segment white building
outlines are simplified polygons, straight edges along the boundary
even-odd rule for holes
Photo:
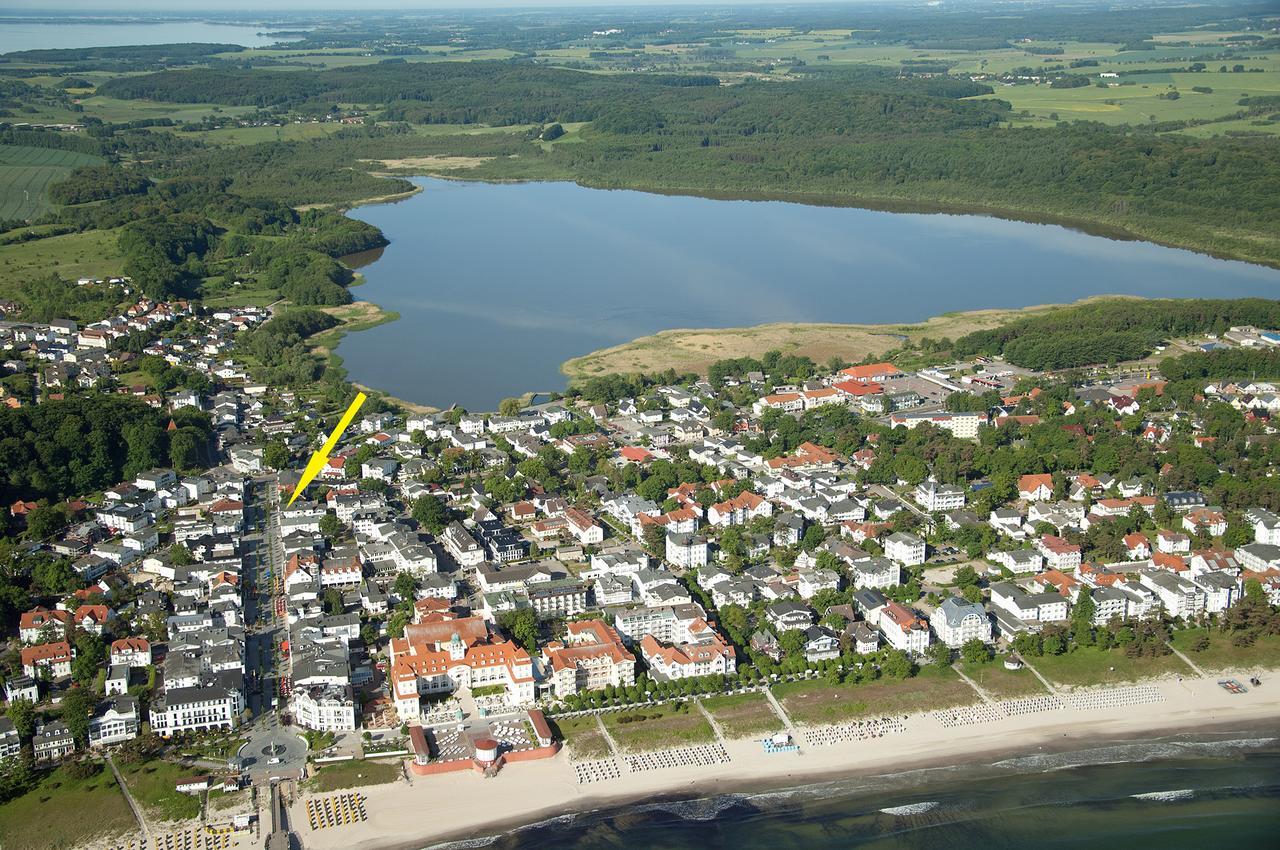
[[[238,727],[241,712],[245,707],[242,693],[238,689],[216,685],[179,688],[166,690],[159,699],[152,703],[149,715],[152,731],[164,738],[190,731],[229,730]]]
[[[929,618],[932,627],[939,640],[951,648],[958,648],[968,641],[976,638],[988,643],[992,638],[992,626],[990,618],[982,605],[970,602],[958,597],[951,596],[942,602]]]
[[[708,556],[708,545],[706,539],[690,533],[667,533],[666,538],[666,560],[676,566],[686,569],[696,569],[707,564]]]
[[[915,611],[905,607],[896,602],[891,601],[880,611],[879,626],[890,646],[914,655],[922,654],[926,651],[931,641],[929,627],[926,621],[918,616]]]
[[[926,546],[923,540],[914,535],[902,532],[897,532],[887,537],[883,543],[885,556],[905,566],[924,564],[926,557]]]
[[[913,494],[915,501],[928,511],[947,511],[962,508],[965,503],[965,494],[963,489],[955,486],[939,484],[932,480],[927,480],[918,485]]]
[[[296,723],[303,728],[325,732],[353,731],[357,728],[356,709],[350,686],[336,685],[294,686],[292,697],[293,712]]]
[[[100,704],[91,718],[89,728],[89,743],[91,747],[108,746],[130,740],[138,736],[140,725],[139,708],[136,698],[122,694]]]
[[[1204,612],[1206,604],[1206,595],[1203,589],[1169,571],[1156,569],[1139,571],[1139,583],[1153,592],[1164,609],[1172,616],[1190,619]]]

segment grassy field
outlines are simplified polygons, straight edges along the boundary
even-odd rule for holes
[[[1043,694],[1047,691],[1031,670],[1025,668],[1014,671],[1005,669],[1000,659],[995,659],[984,664],[972,665],[965,663],[960,664],[961,671],[995,699],[1007,699]]]
[[[604,715],[605,725],[620,748],[631,751],[657,750],[693,744],[706,743],[714,740],[714,732],[705,717],[694,709],[686,706],[684,711],[677,710],[674,706],[666,705],[657,707],[651,706],[631,711]],[[643,714],[646,719],[632,722],[622,722],[622,718],[639,716]]]
[[[792,77],[791,64],[797,60],[814,67],[871,65],[892,68],[909,67],[906,63],[924,61],[946,65],[953,76],[1000,75],[1027,68],[1034,74],[1072,73],[1103,80],[1096,75],[1107,71],[1123,74],[1107,87],[1051,88],[1048,83],[1008,85],[993,80],[994,94],[987,96],[1009,101],[1017,114],[1015,124],[1048,126],[1057,121],[1088,120],[1113,124],[1220,118],[1239,109],[1237,102],[1242,96],[1280,93],[1280,52],[1252,50],[1248,60],[1230,59],[1227,66],[1242,63],[1250,73],[1218,73],[1221,60],[1199,73],[1178,70],[1227,45],[1228,31],[1205,31],[1156,35],[1157,50],[1125,51],[1116,43],[1065,40],[1029,42],[997,49],[973,50],[926,48],[871,43],[853,38],[848,30],[808,31],[775,28],[737,32],[741,39],[717,45],[733,51],[740,61],[777,64],[753,74],[783,79]],[[646,45],[642,52],[674,59],[686,66],[698,67],[700,43]],[[1193,135],[1211,135],[1234,130],[1280,133],[1280,123],[1210,124],[1193,129]],[[542,52],[551,61],[591,62],[584,47]],[[1062,51],[1048,56],[1032,52],[1048,48]],[[1070,68],[1075,61],[1090,61],[1098,64]],[[1159,96],[1175,90],[1181,95],[1176,100]],[[1192,87],[1212,88],[1208,93],[1192,92]]]
[[[325,765],[318,768],[318,772],[310,781],[312,789],[319,792],[327,792],[370,785],[384,784],[398,780],[403,775],[400,762],[379,762],[354,760]]]
[[[151,118],[170,118],[175,121],[198,122],[208,115],[239,116],[255,111],[255,107],[243,106],[220,106],[212,104],[194,104],[136,100],[122,100],[96,95],[85,99],[81,103],[86,113],[113,122],[123,122]]]
[[[207,812],[229,812],[244,809],[248,809],[251,805],[251,796],[248,790],[226,793],[219,790],[211,790],[207,796]],[[210,815],[210,820],[215,819]]]
[[[144,764],[117,764],[123,779],[137,803],[142,806],[148,820],[177,821],[198,818],[200,810],[200,798],[196,795],[181,793],[175,790],[175,783],[179,780],[199,774],[199,770],[163,761],[155,760]]]
[[[1219,632],[1202,629],[1190,629],[1176,632],[1171,643],[1206,672],[1229,671],[1239,672],[1280,668],[1280,636],[1262,636],[1251,647],[1236,647],[1231,644],[1230,637]],[[1210,648],[1197,652],[1192,650],[1191,645],[1199,636],[1208,633],[1210,638]]]
[[[101,158],[88,154],[58,149],[8,145],[0,145],[0,219],[28,219],[36,217],[50,208],[47,192],[48,185],[66,177],[73,168],[102,162]]]
[[[914,678],[903,680],[883,679],[856,685],[832,685],[824,681],[785,683],[774,686],[774,693],[793,720],[800,725],[825,725],[863,717],[900,715],[974,703],[979,700],[978,695],[951,669],[925,668]]]
[[[0,246],[0,297],[15,297],[24,281],[56,272],[63,280],[74,280],[80,277],[105,277],[117,275],[121,272],[122,259],[117,247],[117,230],[95,230],[52,237]]]
[[[913,339],[950,337],[954,339],[974,331],[996,327],[1024,314],[1048,309],[1042,305],[1019,310],[985,310],[946,314],[915,325],[780,323],[741,328],[669,330],[569,360],[560,369],[571,379],[584,379],[600,374],[661,371],[669,368],[704,373],[709,365],[717,360],[759,355],[774,348],[787,354],[806,355],[821,363],[835,356],[854,362],[897,348],[903,336]]]
[[[1080,647],[1068,654],[1030,659],[1031,664],[1050,681],[1070,686],[1081,686],[1115,684],[1174,675],[1194,675],[1193,671],[1173,654],[1155,658],[1128,658],[1122,651]]]
[[[764,695],[759,693],[749,693],[710,697],[702,700],[703,707],[713,716],[723,729],[726,736],[730,738],[744,738],[767,735],[780,731],[784,726]]]
[[[576,717],[557,719],[552,721],[567,745],[570,758],[576,760],[592,760],[608,757],[611,752],[607,741],[599,729],[595,715],[585,715]]]
[[[72,780],[61,770],[53,771],[31,792],[0,806],[0,845],[6,850],[61,850],[85,844],[89,841],[122,834],[136,830],[136,823],[119,788],[106,768],[88,780]]]

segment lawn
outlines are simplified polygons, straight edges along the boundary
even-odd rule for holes
[[[885,679],[859,684],[833,685],[823,681],[785,683],[774,686],[774,693],[794,721],[802,725],[827,725],[861,717],[902,715],[974,703],[980,698],[952,669],[925,668],[915,677],[903,680]]]
[[[973,665],[964,662],[960,665],[961,671],[975,682],[995,699],[999,700],[1046,694],[1046,690],[1043,685],[1030,669],[1010,670],[1005,669],[1000,659],[995,659],[986,663]]]
[[[1154,658],[1130,658],[1118,650],[1078,647],[1072,652],[1061,655],[1027,659],[1040,673],[1053,682],[1071,686],[1115,684],[1174,675],[1194,676],[1194,672],[1173,654]]]
[[[58,149],[8,145],[0,145],[0,219],[31,219],[48,210],[51,205],[47,196],[47,189],[50,184],[66,177],[74,167],[99,163],[103,160],[93,155]]]
[[[197,818],[200,811],[200,796],[176,792],[175,785],[178,780],[201,774],[202,770],[159,760],[136,764],[117,764],[123,779],[137,803],[142,806],[148,818],[169,821],[187,820]]]
[[[780,731],[784,727],[782,722],[764,695],[760,693],[748,693],[723,696],[710,697],[702,700],[703,707],[713,716],[723,729],[726,736],[730,738],[745,738],[770,734]]]
[[[1230,637],[1219,632],[1202,629],[1188,629],[1175,632],[1172,641],[1173,645],[1190,658],[1193,663],[1207,671],[1231,671],[1240,672],[1280,668],[1280,635],[1261,636],[1251,647],[1236,647],[1231,644]],[[1210,639],[1210,648],[1197,652],[1192,650],[1191,646],[1195,639],[1208,632]]]
[[[87,780],[72,780],[60,769],[46,776],[35,789],[23,796],[0,805],[0,844],[6,850],[41,850],[70,848],[107,837],[136,831],[136,822],[109,770],[105,769]]]
[[[311,781],[313,789],[319,792],[327,792],[370,785],[384,784],[398,780],[402,775],[402,768],[399,760],[392,762],[377,762],[356,760],[321,765]]]
[[[714,740],[714,731],[704,716],[693,707],[684,704],[679,708],[673,705],[643,707],[635,710],[603,715],[603,719],[611,735],[621,749],[631,751],[657,750],[694,744],[708,743]],[[643,716],[643,720],[624,721]]]
[[[579,760],[590,760],[608,757],[611,753],[608,743],[599,729],[595,715],[585,715],[570,718],[556,719],[552,721],[567,745],[570,757]]]

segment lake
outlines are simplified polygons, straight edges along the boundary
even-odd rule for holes
[[[583,188],[571,183],[492,184],[418,178],[423,191],[399,202],[358,208],[352,215],[380,227],[392,243],[362,271],[368,281],[353,294],[401,314],[400,320],[346,336],[338,349],[351,379],[410,401],[442,407],[455,403],[472,410],[492,410],[502,397],[564,388],[560,365],[570,358],[669,328],[732,327],[782,321],[871,323],[919,321],[945,312],[1065,302],[1102,294],[1174,297],[1280,296],[1280,271],[1141,242],[1112,240],[1057,226],[966,215],[910,214],[765,201],[734,201]]]
[[[190,21],[175,21],[159,23],[141,23],[131,20],[97,23],[65,23],[31,22],[16,18],[9,18],[0,23],[0,54],[22,50],[187,43],[237,44],[247,47],[264,47],[287,39],[266,35],[267,25],[250,26]]]

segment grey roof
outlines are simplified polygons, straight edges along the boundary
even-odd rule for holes
[[[966,617],[977,615],[985,619],[986,613],[984,606],[955,596],[951,596],[942,602],[936,611],[943,615],[948,625],[952,627],[959,627]]]

